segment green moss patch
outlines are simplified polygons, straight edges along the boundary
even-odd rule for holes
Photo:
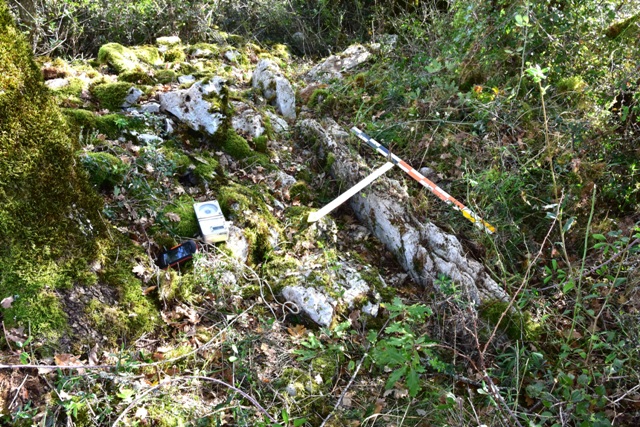
[[[120,110],[128,93],[132,86],[132,84],[124,82],[119,82],[115,83],[107,83],[98,85],[92,88],[91,91],[93,95],[98,101],[102,107],[112,111]]]
[[[104,152],[99,152],[95,153],[86,153],[81,158],[81,163],[89,173],[90,179],[93,185],[100,189],[111,189],[116,185],[121,183],[127,170],[127,167],[122,160],[112,154]]]
[[[100,64],[107,64],[115,70],[118,74],[124,72],[134,70],[139,64],[138,58],[133,51],[117,43],[109,43],[102,46],[99,50],[97,59]]]
[[[149,66],[158,65],[162,63],[159,51],[156,47],[150,46],[145,46],[134,48],[129,48],[117,43],[109,43],[102,46],[99,51],[97,59],[99,64],[107,64],[119,74],[127,72],[131,72],[137,69],[145,68],[145,64]]]
[[[156,81],[162,84],[167,84],[178,81],[177,80],[178,75],[175,71],[171,70],[160,70],[155,73],[155,77]]]
[[[191,197],[183,196],[165,208],[160,214],[159,219],[166,229],[173,234],[181,237],[188,238],[193,237],[198,234],[200,230],[193,206],[195,202]]]
[[[165,61],[168,62],[176,63],[185,61],[186,57],[186,55],[183,48],[176,47],[166,51],[164,54]]]
[[[118,80],[121,82],[135,83],[140,84],[150,84],[154,81],[150,76],[147,71],[146,71],[141,68],[135,68],[135,69],[128,71],[123,72],[118,76]]]
[[[513,340],[534,340],[541,333],[540,325],[532,320],[530,314],[526,312],[521,312],[512,308],[512,311],[507,312],[500,324],[500,328],[507,336]],[[495,325],[508,307],[508,303],[501,301],[488,301],[483,303],[479,310],[479,314],[481,318],[487,320],[491,325]]]

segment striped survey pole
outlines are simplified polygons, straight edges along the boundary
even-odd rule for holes
[[[389,152],[389,150],[373,139],[356,127],[352,127],[351,131],[368,145],[384,157],[390,162],[398,166],[411,177],[429,190],[440,199],[462,213],[464,217],[474,223],[478,228],[486,230],[490,234],[495,233],[495,228],[472,211],[459,201],[447,193],[430,180],[421,174],[397,156]]]

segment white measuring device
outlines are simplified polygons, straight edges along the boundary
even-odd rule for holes
[[[484,230],[490,234],[495,233],[495,227],[488,223],[459,201],[450,195],[430,180],[424,176],[397,156],[393,154],[386,148],[356,127],[352,127],[351,131],[368,145],[388,160],[384,165],[356,184],[317,212],[309,213],[308,222],[315,222],[333,210],[396,165],[411,177],[429,190],[440,199],[462,213],[462,215],[473,223],[479,228]]]

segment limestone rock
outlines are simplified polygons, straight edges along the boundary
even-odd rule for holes
[[[360,272],[363,268],[362,264],[348,258],[342,257],[332,263],[331,268],[327,268],[323,253],[315,253],[300,258],[298,270],[286,272],[283,276],[300,278],[297,283],[285,286],[282,291],[282,296],[288,301],[295,303],[302,312],[315,322],[322,326],[331,326],[337,307],[347,310],[347,314],[350,310],[361,309],[363,313],[376,316],[379,310],[380,296],[363,277]]]
[[[183,75],[178,77],[178,82],[181,84],[187,84],[192,83],[196,81],[196,78],[192,75]]]
[[[160,47],[164,46],[169,47],[173,47],[178,45],[182,43],[180,37],[176,36],[166,36],[164,37],[160,37],[156,38],[156,44]]]
[[[235,50],[229,50],[224,53],[224,57],[229,61],[232,62],[236,62],[240,59],[241,55],[240,52],[239,52]]]
[[[295,93],[290,83],[283,75],[279,67],[273,61],[266,59],[262,59],[258,64],[252,76],[252,86],[260,90],[268,102],[276,107],[277,111],[285,118],[292,121],[296,119],[295,98]]]
[[[61,89],[68,86],[69,84],[69,79],[65,78],[57,78],[45,81],[45,84],[49,89],[54,90]]]
[[[215,105],[223,104],[226,97],[225,88],[225,80],[220,77],[215,77],[211,79],[199,81],[193,84],[189,89],[179,90],[159,94],[160,103],[163,110],[173,114],[176,118],[195,130],[201,130],[211,135],[215,134],[226,118],[224,111],[220,111]],[[223,102],[217,103],[213,103],[209,101],[215,99]]]
[[[143,91],[135,87],[131,87],[128,91],[122,105],[123,108],[127,108],[136,103],[137,103],[140,98],[143,94]]]
[[[350,203],[357,216],[395,256],[414,281],[424,286],[435,287],[438,292],[438,276],[442,274],[448,276],[470,300],[477,304],[489,299],[507,300],[507,294],[489,275],[483,266],[477,261],[467,257],[458,239],[454,236],[445,232],[433,224],[416,218],[404,208],[410,204],[407,192],[397,182],[381,177],[364,192],[351,198]],[[303,139],[316,141],[322,146],[319,152],[322,157],[329,151],[334,154],[335,160],[331,168],[332,175],[350,185],[355,184],[372,171],[357,154],[351,153],[346,145],[337,143],[331,131],[333,128],[337,138],[344,138],[344,132],[332,121],[323,126],[315,120],[307,119],[298,123],[298,129]]]
[[[239,227],[230,224],[229,229],[229,237],[225,244],[227,248],[231,251],[232,256],[242,263],[246,263],[248,259],[250,247],[249,243],[243,232]]]
[[[149,102],[140,106],[140,111],[143,113],[151,114],[155,114],[160,112],[160,104],[156,102]]]
[[[266,130],[263,124],[263,120],[261,115],[246,104],[239,102],[234,102],[233,107],[236,112],[231,121],[232,127],[237,131],[252,137],[257,137],[263,135]]]
[[[266,114],[270,121],[274,132],[277,134],[283,134],[289,130],[289,126],[287,122],[277,115],[269,111],[266,111]]]
[[[344,72],[348,71],[365,62],[370,58],[371,54],[363,45],[352,45],[340,54],[330,56],[322,62],[311,69],[307,74],[307,81],[314,81],[327,82],[334,79],[342,79]]]
[[[325,327],[330,325],[333,320],[335,300],[320,292],[316,289],[312,287],[307,287],[297,285],[293,286],[287,286],[281,291],[284,298],[298,305],[299,309],[311,319],[318,324]]]

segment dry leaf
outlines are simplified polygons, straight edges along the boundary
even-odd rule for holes
[[[176,222],[180,222],[181,220],[180,216],[178,214],[171,212],[169,212],[164,215],[171,221]]]
[[[342,400],[341,405],[342,407],[347,408],[351,408],[353,404],[353,399],[354,393],[350,392],[349,392],[347,393],[346,393]]]
[[[58,354],[54,356],[54,360],[56,365],[59,366],[69,366],[81,364],[80,363],[77,357],[71,354],[62,353],[64,354]]]
[[[5,338],[7,341],[23,343],[27,338],[28,337],[24,334],[24,330],[23,326],[18,328],[13,328],[8,331],[5,332]]]
[[[11,306],[14,301],[14,297],[12,296],[2,299],[2,300],[0,303],[1,306],[6,309],[11,308]]]
[[[297,325],[293,327],[288,327],[287,330],[292,337],[297,338],[301,338],[305,336],[307,331],[305,327],[302,325]]]
[[[147,295],[157,288],[157,286],[149,286],[143,291],[143,295]]]

